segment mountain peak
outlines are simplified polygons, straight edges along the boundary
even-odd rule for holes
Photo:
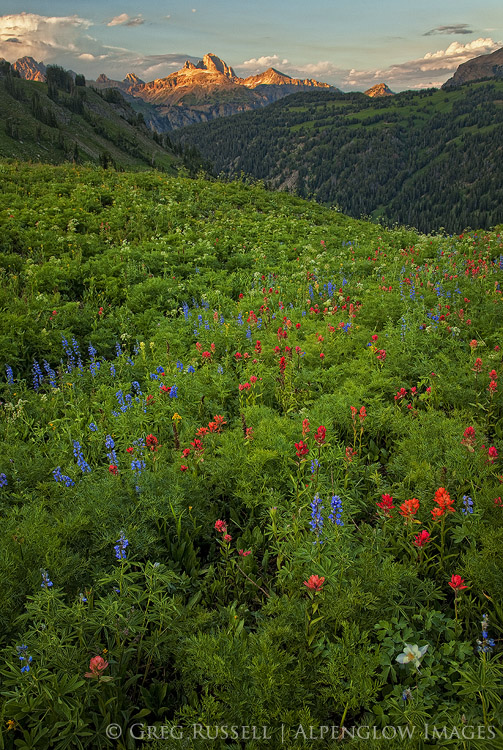
[[[368,96],[372,98],[384,97],[389,96],[393,96],[394,92],[388,87],[386,83],[380,83],[375,85],[363,93]]]
[[[208,53],[204,55],[203,60],[198,62],[194,68],[206,70],[212,72],[218,72],[229,78],[235,78],[237,77],[233,69],[229,66],[217,56],[212,53]],[[186,62],[185,67],[188,67]]]
[[[21,77],[27,80],[44,81],[46,80],[46,67],[43,62],[37,62],[32,56],[25,56],[18,59],[13,65],[14,70],[18,71]]]
[[[123,82],[132,85],[143,85],[145,82],[141,79],[134,73],[128,73],[123,80]]]

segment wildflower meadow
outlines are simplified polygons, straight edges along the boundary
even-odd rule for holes
[[[501,230],[429,235],[350,219],[334,210],[254,185],[93,169],[1,163],[0,212],[1,327],[0,574],[0,747],[9,749],[124,748],[366,748],[503,748],[503,460],[503,248]]]

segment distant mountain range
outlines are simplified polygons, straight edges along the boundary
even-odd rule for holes
[[[128,73],[122,81],[112,79],[102,72],[95,81],[89,80],[85,84],[99,90],[118,89],[135,110],[142,114],[146,125],[160,134],[189,125],[206,122],[221,117],[258,109],[277,101],[290,94],[316,90],[336,93],[340,90],[328,84],[311,79],[297,79],[283,73],[272,67],[261,73],[243,78],[239,77],[229,65],[213,53],[208,53],[196,64],[187,60],[181,69],[165,77],[146,82],[142,80],[134,73]],[[480,56],[460,65],[454,76],[445,83],[443,88],[451,88],[471,81],[503,77],[503,48],[491,54]],[[30,57],[22,57],[12,65],[21,77],[30,80],[45,81],[46,66]],[[393,97],[394,92],[384,83],[379,83],[364,92],[369,98]],[[69,71],[75,77],[75,72]]]
[[[146,123],[153,129],[163,132],[196,123],[204,122],[220,117],[261,108],[290,94],[318,89],[334,92],[340,91],[336,87],[311,79],[301,79],[293,78],[271,67],[264,72],[244,78],[238,77],[234,70],[216,55],[208,53],[196,64],[187,60],[182,68],[166,77],[146,82],[131,72],[121,81],[112,79],[102,72],[95,81],[86,81],[87,85],[100,90],[114,88],[120,90],[128,101],[143,114]],[[23,79],[45,81],[46,66],[30,57],[25,57],[16,61],[13,66]],[[370,97],[391,96],[393,92],[383,83],[372,87],[367,93]]]

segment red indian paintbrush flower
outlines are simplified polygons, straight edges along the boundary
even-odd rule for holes
[[[419,534],[416,535],[414,539],[413,544],[418,547],[422,547],[426,544],[431,540],[430,534],[426,530],[422,530]]]
[[[408,519],[411,518],[418,512],[420,504],[418,498],[413,498],[408,500],[401,504],[399,511],[399,513]]]
[[[454,502],[445,488],[441,487],[435,492],[434,502],[437,503],[438,507],[433,509],[431,512],[433,520],[437,520],[443,516],[447,512],[455,512],[454,506],[452,508]]]
[[[99,678],[102,674],[104,670],[108,667],[108,662],[103,659],[99,654],[90,659],[90,663],[89,666],[90,672],[85,673],[85,678]]]
[[[149,449],[153,452],[157,450],[158,446],[158,439],[152,434],[150,434],[146,436],[146,444]]]
[[[308,581],[304,581],[304,585],[308,588],[315,591],[320,591],[322,590],[325,579],[324,577],[320,577],[317,575],[311,575]]]
[[[227,525],[225,521],[218,519],[215,523],[215,524],[214,528],[220,533],[226,533],[227,531]]]
[[[323,426],[319,426],[315,434],[314,435],[314,440],[319,444],[317,445],[321,445],[325,442],[326,436],[326,428]]]
[[[309,449],[307,445],[302,441],[298,442],[300,443],[295,443],[296,453],[297,457],[300,458],[305,455],[309,452]]]
[[[388,494],[382,494],[382,500],[377,502],[377,506],[387,514],[391,516],[391,510],[395,508],[393,504],[393,497]]]
[[[467,586],[462,584],[464,584],[464,579],[462,579],[460,575],[452,575],[451,580],[450,582],[449,580],[449,585],[453,590],[457,591],[468,588],[467,587]]]

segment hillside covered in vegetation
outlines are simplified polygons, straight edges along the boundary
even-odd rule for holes
[[[503,153],[503,81],[468,84],[452,90],[425,90],[372,100],[362,94],[315,92],[293,95],[260,111],[242,114],[216,122],[191,126],[172,135],[181,142],[194,145],[213,166],[216,173],[238,178],[243,172],[278,188],[331,205],[354,217],[368,216],[391,225],[396,223],[415,227],[424,232],[438,231],[441,226],[449,233],[460,233],[466,228],[488,228],[503,221],[503,183],[500,175]]]
[[[344,747],[400,750],[431,746],[497,747],[502,740],[503,539],[503,406],[502,231],[428,235],[351,219],[330,208],[255,186],[109,169],[1,163],[0,210],[0,412],[0,548],[1,746],[9,749],[120,748],[333,748],[338,738]]]

